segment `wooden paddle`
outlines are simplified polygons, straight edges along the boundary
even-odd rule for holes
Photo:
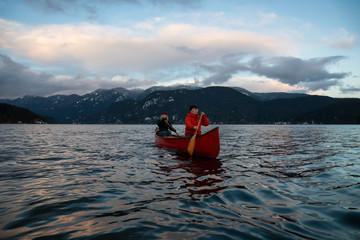
[[[165,119],[166,120],[164,120],[167,125],[172,129],[174,130],[178,137],[179,135],[175,129],[171,126],[169,122]]]
[[[195,148],[196,141],[196,137],[201,121],[203,115],[201,115],[198,123],[197,128],[194,135],[192,137],[189,142],[187,149],[188,154],[191,156],[192,156]]]

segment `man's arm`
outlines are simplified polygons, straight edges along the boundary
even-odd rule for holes
[[[208,126],[210,123],[206,115],[204,115],[206,114],[202,112],[201,114],[202,116],[201,125],[206,126]]]

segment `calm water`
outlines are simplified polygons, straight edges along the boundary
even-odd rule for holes
[[[155,146],[153,136],[154,125],[0,125],[0,239],[338,239],[360,239],[360,126],[220,126],[221,152],[216,160],[192,159]],[[176,126],[181,133],[184,126]]]

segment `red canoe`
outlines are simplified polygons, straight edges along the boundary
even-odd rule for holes
[[[196,143],[194,151],[194,155],[197,156],[212,158],[216,158],[218,156],[220,149],[219,128],[217,127],[204,134],[200,135],[196,137]],[[161,137],[155,134],[155,143],[159,146],[178,150],[183,152],[187,152],[187,149],[190,139],[189,137],[178,137],[174,136],[168,137]]]

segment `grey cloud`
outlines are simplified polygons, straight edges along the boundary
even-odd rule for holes
[[[220,64],[210,65],[198,64],[198,66],[213,74],[211,76],[203,80],[203,84],[206,86],[211,85],[212,83],[216,84],[220,84],[225,82],[229,80],[232,76],[233,75],[240,71],[248,71],[249,67],[244,63],[238,62],[243,59],[245,55],[240,53],[238,54],[230,54],[225,56],[220,60]]]
[[[203,81],[205,85],[209,85],[212,83],[222,83],[227,81],[235,74],[239,72],[247,71],[254,74],[277,80],[280,82],[291,85],[300,85],[305,87],[310,90],[317,90],[321,89],[325,90],[334,85],[337,85],[339,81],[349,75],[349,73],[331,73],[325,68],[346,58],[342,56],[335,56],[320,58],[314,58],[306,60],[293,57],[275,57],[271,58],[255,57],[246,62],[239,62],[239,60],[245,59],[245,56],[239,57],[226,58],[226,61],[221,60],[221,64],[210,66],[200,66],[204,69],[213,74]]]
[[[97,18],[101,10],[101,6],[105,6],[112,4],[121,4],[125,3],[134,4],[138,4],[139,2],[135,0],[94,0],[90,1],[82,0],[60,0],[62,1],[56,0],[22,0],[30,6],[36,8],[34,9],[39,9],[47,13],[59,13],[71,16],[78,16],[80,12],[85,14],[89,19]]]
[[[280,82],[292,85],[301,85],[313,91],[321,89],[326,90],[333,85],[337,85],[338,81],[348,76],[348,73],[331,73],[326,70],[327,66],[343,60],[346,57],[340,56],[330,56],[332,57],[316,58],[305,60],[299,58],[289,57],[279,57],[267,59],[259,58],[255,58],[251,63],[251,72],[259,75],[278,80]]]
[[[157,83],[156,81],[149,79],[140,79],[130,78],[126,78],[126,80],[124,80],[116,81],[116,79],[111,81],[104,81],[104,83],[102,83],[102,88],[107,88],[122,87],[127,89],[136,88],[147,88],[156,85]],[[116,84],[115,86],[113,85]]]
[[[168,7],[179,6],[185,8],[185,9],[188,8],[192,9],[201,7],[201,0],[149,0],[156,6],[164,7]]]
[[[32,71],[28,68],[11,60],[9,57],[0,54],[0,98],[11,98],[26,95],[45,95],[49,93],[59,91],[64,89],[61,86],[56,84],[50,83],[54,78],[54,76],[50,74],[46,73],[40,73]]]
[[[101,88],[108,88],[123,87],[127,88],[144,87],[156,85],[155,81],[146,79],[142,80],[131,78],[120,79],[120,80],[115,79],[101,78],[96,76],[89,78],[80,74],[73,77],[56,77],[50,73],[34,71],[25,66],[15,62],[7,56],[0,54],[0,98],[14,98],[27,95],[46,96],[58,94],[82,94]]]
[[[182,53],[191,55],[192,54],[196,54],[200,52],[200,50],[199,49],[195,49],[184,46],[169,45],[169,47],[170,47]]]
[[[321,80],[323,81],[315,82],[300,82],[299,85],[304,87],[309,90],[314,91],[321,89],[322,90],[327,90],[331,87],[337,85],[338,85],[339,81],[337,80]]]
[[[80,12],[85,14],[89,19],[97,18],[103,7],[109,7],[109,5],[113,5],[130,4],[139,6],[147,2],[149,2],[155,6],[163,8],[167,8],[179,6],[183,8],[188,8],[192,9],[200,6],[201,0],[93,0],[89,1],[85,0],[28,0],[21,0],[30,6],[36,9],[40,9],[47,13],[58,13],[65,14],[71,16],[79,16]]]
[[[70,11],[70,9],[79,7],[78,6],[80,1],[64,0],[60,1],[54,0],[24,0],[22,1],[33,7],[37,9],[40,9],[46,12],[51,13],[66,13]]]
[[[344,87],[340,88],[340,91],[344,93],[355,93],[360,92],[360,88],[358,87],[350,86],[346,86],[348,87]]]
[[[330,73],[324,68],[328,65],[340,61],[345,57],[337,56],[333,56],[335,57],[317,58],[306,60],[298,58],[290,57],[280,57],[272,58],[268,60],[257,58],[252,61],[251,66],[251,71],[256,74],[265,76],[270,78],[277,79],[281,82],[293,85],[297,84],[301,82],[316,82],[331,79],[340,79],[344,78],[348,74],[344,73]]]

